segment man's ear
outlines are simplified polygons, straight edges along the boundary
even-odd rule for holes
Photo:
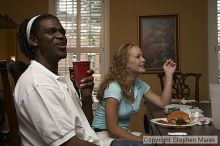
[[[30,38],[30,45],[35,47],[38,46],[38,39],[34,36],[31,35]]]

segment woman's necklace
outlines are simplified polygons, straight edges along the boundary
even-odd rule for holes
[[[128,93],[129,96],[132,96],[133,95],[134,87],[132,85]]]
[[[133,104],[134,100],[134,86],[131,86],[130,90],[129,90],[128,95],[130,98],[130,100]]]
[[[127,81],[129,86],[130,86],[130,88],[128,92],[128,94],[130,97],[134,96],[134,92],[135,80],[131,79],[130,79]]]

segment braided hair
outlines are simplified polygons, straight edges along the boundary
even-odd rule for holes
[[[29,19],[25,19],[21,24],[18,29],[17,38],[18,42],[20,45],[21,52],[24,53],[24,54],[27,58],[31,60],[35,59],[35,50],[36,48],[30,44],[29,44],[27,36],[27,27],[28,23],[31,19],[31,18]],[[39,15],[33,22],[30,29],[30,35],[36,35],[40,28],[41,27],[40,24],[41,21],[47,19],[55,19],[59,21],[57,17],[50,14],[41,14],[43,15]]]

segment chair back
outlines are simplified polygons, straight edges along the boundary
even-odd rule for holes
[[[25,64],[21,62],[2,60],[0,62],[0,70],[2,81],[3,90],[3,94],[6,106],[6,111],[8,119],[9,131],[10,131],[9,136],[9,146],[19,146],[21,145],[21,141],[20,137],[19,130],[16,113],[14,102],[13,93],[15,85],[18,79],[23,72],[24,72],[28,65]]]
[[[183,99],[181,98],[190,99],[194,99],[197,101],[199,101],[199,80],[201,76],[201,73],[189,73],[175,72],[173,75],[172,92],[172,98],[177,99]],[[159,77],[162,91],[163,91],[164,86],[164,82],[165,74],[163,71],[162,73],[158,73],[157,76]]]

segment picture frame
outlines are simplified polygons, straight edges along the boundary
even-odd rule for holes
[[[145,59],[145,65],[146,72],[144,73],[154,73],[163,72],[163,66],[164,62],[168,59],[171,59],[175,61],[177,65],[176,69],[177,73],[180,69],[179,64],[179,58],[178,33],[179,35],[178,30],[179,29],[178,24],[179,18],[178,14],[170,14],[166,15],[142,15],[138,16],[138,38],[139,46],[142,50],[143,56]]]

